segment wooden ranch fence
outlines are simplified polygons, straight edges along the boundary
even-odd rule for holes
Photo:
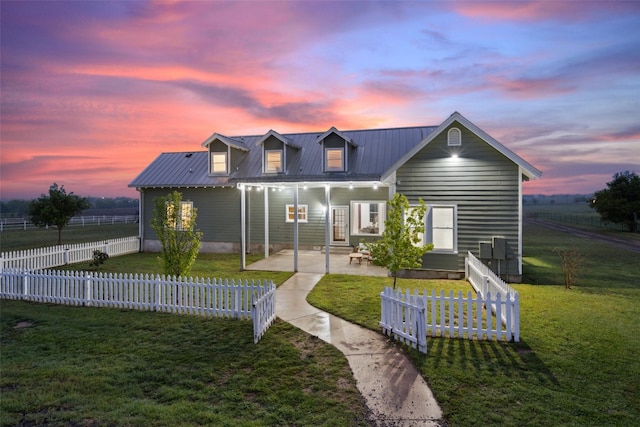
[[[8,268],[17,269],[38,270],[56,267],[69,264],[90,261],[93,259],[93,251],[99,250],[111,256],[116,256],[140,252],[140,239],[136,236],[115,239],[111,239],[97,242],[53,246],[20,251],[4,252],[0,253],[0,271]]]
[[[31,271],[19,269],[4,269],[0,274],[0,298],[26,300],[35,302],[144,310],[211,317],[222,317],[238,319],[254,319],[254,342],[258,341],[275,319],[275,286],[272,281],[242,281],[153,275],[131,274],[93,273],[74,271],[57,271],[51,270]]]

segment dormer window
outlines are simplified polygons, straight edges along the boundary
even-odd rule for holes
[[[248,149],[242,140],[231,138],[215,133],[202,143],[202,147],[207,147],[209,153],[208,168],[209,175],[229,175],[243,158]]]
[[[211,172],[214,174],[227,174],[228,172],[227,152],[212,152],[211,155]]]
[[[345,171],[344,162],[344,147],[340,148],[325,148],[325,171]]]
[[[265,150],[265,162],[264,169],[266,173],[278,173],[283,171],[283,154],[282,150]]]
[[[325,133],[317,137],[317,141],[322,144],[323,162],[323,172],[346,172],[349,168],[349,157],[353,151],[357,146],[350,137],[345,134],[334,127],[332,127]]]

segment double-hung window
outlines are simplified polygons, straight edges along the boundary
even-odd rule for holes
[[[434,244],[433,252],[444,252],[457,253],[457,207],[454,205],[433,205],[428,207],[426,226],[426,241]]]
[[[211,152],[211,172],[214,174],[228,174],[227,163],[227,152]]]
[[[340,148],[325,148],[325,171],[345,171],[344,162],[344,147]]]
[[[283,154],[282,150],[265,150],[265,173],[277,173],[283,171]]]

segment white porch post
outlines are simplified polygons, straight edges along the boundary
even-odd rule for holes
[[[294,204],[293,208],[294,212],[293,236],[294,242],[294,272],[298,272],[298,184],[296,183],[294,187]]]
[[[329,252],[330,240],[330,230],[331,226],[330,215],[331,211],[330,206],[330,186],[328,183],[325,187],[325,269],[327,274],[330,273],[330,256]]]
[[[264,240],[265,238],[264,245],[264,254],[265,258],[269,258],[269,194],[268,187],[265,186],[263,189],[264,197]]]
[[[239,184],[241,196],[240,204],[241,224],[240,248],[241,256],[241,269],[243,272],[246,268],[246,203],[245,196],[246,196],[244,184]]]

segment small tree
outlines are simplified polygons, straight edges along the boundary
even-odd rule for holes
[[[640,214],[640,177],[635,173],[625,171],[614,175],[613,180],[607,183],[608,188],[595,192],[592,200],[590,200],[590,206],[597,211],[604,222],[623,224],[632,232],[638,231],[638,217]]]
[[[81,198],[71,193],[67,194],[63,186],[58,187],[56,183],[49,187],[49,195],[43,194],[37,199],[31,202],[28,209],[28,214],[31,222],[40,227],[47,226],[55,227],[58,231],[58,245],[62,244],[62,231],[69,222],[71,218],[83,210],[90,207],[89,203],[86,198]]]
[[[155,207],[151,221],[151,227],[155,232],[162,245],[162,252],[159,258],[164,274],[178,276],[188,274],[198,254],[202,233],[195,229],[196,225],[197,209],[193,208],[191,204],[183,203],[181,193],[174,191],[166,197],[157,197],[153,199]]]
[[[565,289],[571,289],[579,277],[580,268],[581,268],[584,262],[584,258],[578,249],[574,248],[568,249],[563,249],[553,248],[554,252],[560,257],[564,276]]]
[[[392,200],[388,201],[387,217],[384,222],[385,228],[380,239],[367,245],[370,249],[374,264],[386,267],[392,274],[394,279],[393,284],[395,290],[398,270],[416,268],[421,266],[422,255],[434,248],[432,243],[421,244],[421,237],[425,232],[424,219],[427,210],[424,203],[420,198],[418,207],[411,207],[406,196],[396,193]]]

